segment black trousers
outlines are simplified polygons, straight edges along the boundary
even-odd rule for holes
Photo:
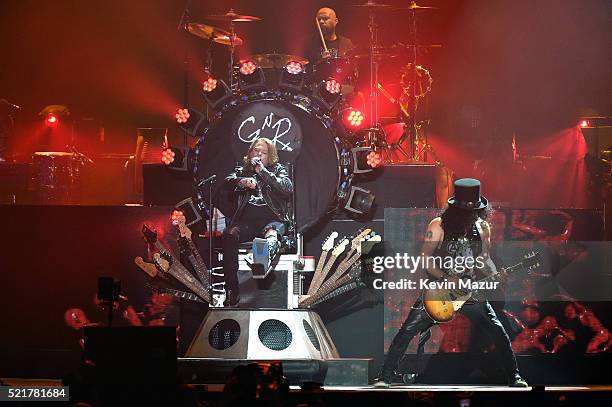
[[[280,222],[273,220],[260,220],[253,222],[245,221],[224,230],[222,236],[223,258],[224,271],[226,286],[226,290],[231,290],[237,293],[239,285],[237,274],[239,266],[238,261],[239,247],[241,242],[248,242],[259,236],[263,237],[265,232],[269,229],[275,229],[280,237],[284,232],[285,226]]]
[[[512,349],[510,340],[503,326],[489,303],[485,302],[467,303],[461,308],[460,312],[470,319],[474,324],[479,326],[493,342],[499,355],[509,383],[513,382],[515,377],[518,373],[516,358]],[[415,302],[405,321],[391,343],[383,367],[381,376],[388,381],[392,378],[411,340],[419,333],[425,331],[435,324],[424,309],[421,299]]]

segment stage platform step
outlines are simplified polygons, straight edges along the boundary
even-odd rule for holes
[[[369,383],[369,377],[370,371],[373,367],[373,359],[356,359],[342,358],[340,359],[332,359],[326,360],[327,364],[327,373],[324,382],[324,386],[367,386]]]
[[[328,360],[281,360],[284,373],[292,386],[299,386],[306,382],[313,382],[322,383],[326,386],[368,386],[369,374],[373,359],[330,359]],[[178,372],[184,383],[201,384],[222,384],[236,366],[260,362],[270,362],[269,360],[261,361],[238,359],[194,358],[178,358]]]

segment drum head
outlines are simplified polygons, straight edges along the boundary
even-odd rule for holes
[[[242,161],[252,141],[265,136],[274,142],[279,154],[279,161],[293,173],[296,208],[295,212],[298,232],[303,232],[312,226],[328,212],[335,198],[340,178],[338,152],[333,132],[319,118],[303,108],[281,100],[257,100],[245,104],[224,113],[199,140],[197,150],[195,174],[199,180],[216,174],[218,178],[214,193],[220,189],[226,176],[231,173],[236,165],[242,165]],[[206,189],[202,191],[203,197],[208,200]]]

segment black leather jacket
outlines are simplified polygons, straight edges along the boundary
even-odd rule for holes
[[[225,178],[225,184],[223,187],[226,193],[226,199],[228,199],[228,195],[237,195],[237,200],[229,198],[230,200],[235,201],[236,206],[230,218],[229,227],[233,226],[239,218],[248,202],[250,189],[239,186],[238,183],[241,179],[249,177],[254,177],[261,186],[262,195],[267,205],[278,218],[282,222],[291,222],[290,206],[292,201],[293,185],[285,167],[282,164],[278,163],[270,167],[266,167],[258,174],[252,171],[248,171],[243,167],[236,167],[234,171]]]

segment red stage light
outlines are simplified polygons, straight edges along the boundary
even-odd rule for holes
[[[45,118],[45,125],[48,127],[55,127],[58,125],[59,121],[59,119],[57,115],[53,113],[48,113]]]
[[[203,82],[202,87],[202,88],[204,92],[212,92],[217,86],[217,80],[212,77],[208,77],[208,79]]]
[[[303,67],[301,63],[297,61],[289,61],[286,66],[285,69],[286,69],[288,73],[296,75],[302,73],[303,71]]]
[[[583,128],[588,127],[590,127],[590,124],[589,120],[584,119],[579,122],[579,126]]]
[[[256,68],[257,68],[256,64],[252,61],[248,60],[241,62],[240,71],[241,74],[245,75],[249,75],[255,72]]]
[[[164,150],[163,150],[161,154],[161,160],[163,164],[168,165],[172,164],[174,161],[175,157],[175,153],[172,149],[168,148]]]
[[[179,210],[175,209],[172,213],[171,216],[171,220],[174,225],[177,225],[185,216],[183,212]]]
[[[369,152],[366,159],[367,161],[368,166],[375,168],[379,166],[382,162],[382,158],[380,154],[374,151],[370,151],[372,152]]]
[[[190,114],[188,109],[184,108],[179,108],[176,114],[175,113],[175,118],[178,124],[181,124],[185,123],[189,120]]]
[[[359,109],[348,108],[345,113],[343,117],[344,117],[344,122],[347,127],[356,128],[360,128],[363,123],[365,117],[363,113]]]
[[[336,94],[340,93],[340,90],[341,86],[339,82],[332,78],[331,78],[326,81],[326,90],[331,94]]]

